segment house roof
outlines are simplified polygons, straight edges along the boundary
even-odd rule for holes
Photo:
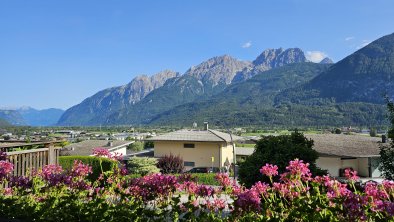
[[[314,144],[313,149],[317,151],[321,157],[361,157],[379,157],[379,148],[381,139],[376,137],[363,136],[359,135],[329,134],[312,134],[308,135],[304,135],[308,138],[313,140]],[[236,155],[241,155],[248,156],[252,154],[255,149],[250,148],[236,147]]]
[[[375,137],[364,136],[358,135],[330,134],[313,134],[304,136],[311,139],[315,142],[313,147],[319,154],[319,156],[326,156],[349,157],[379,157],[379,146],[382,139]]]
[[[250,148],[240,147],[236,147],[235,151],[236,155],[244,156],[248,156],[252,155],[255,149],[256,148]]]
[[[62,150],[62,155],[77,155],[88,156],[92,155],[92,153],[93,149],[98,147],[107,149],[110,151],[116,151],[116,149],[126,146],[134,142],[132,141],[122,141],[116,140],[112,141],[104,140],[87,140],[78,143],[74,143],[64,147]],[[112,146],[109,146],[109,142],[112,142]]]
[[[176,131],[161,135],[146,139],[152,141],[179,141],[202,142],[231,142],[231,139],[230,134],[221,132],[220,131],[212,130],[208,129],[210,130],[182,130]],[[244,138],[234,135],[232,135],[233,142],[234,141],[238,141],[243,139]]]

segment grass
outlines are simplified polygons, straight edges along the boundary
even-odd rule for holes
[[[254,148],[255,146],[255,144],[238,144],[237,142],[236,147]]]

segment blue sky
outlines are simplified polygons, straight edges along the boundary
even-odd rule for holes
[[[335,61],[342,59],[367,43],[380,37],[394,32],[394,1],[388,0],[367,1],[361,0],[335,0],[330,1],[316,0],[297,0],[215,1],[209,0],[187,1],[155,1],[151,0],[133,1],[66,0],[62,1],[44,0],[31,1],[7,0],[0,0],[0,74],[1,78],[0,93],[0,107],[28,105],[37,108],[55,107],[64,109],[79,103],[84,99],[105,88],[126,84],[135,76],[141,74],[153,74],[165,69],[170,69],[184,73],[188,68],[214,56],[228,54],[242,60],[254,60],[265,48],[300,47],[316,60],[322,55],[327,55]]]

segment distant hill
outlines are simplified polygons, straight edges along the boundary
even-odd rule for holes
[[[4,108],[0,109],[0,117],[8,122],[13,125],[39,126],[51,126],[56,124],[60,117],[64,112],[63,110],[54,108],[39,110],[25,106],[27,107],[8,108]]]
[[[330,69],[322,73],[311,81],[296,89],[288,90],[281,95],[277,97],[276,102],[279,104],[285,102],[307,104],[314,104],[330,102],[363,102],[377,104],[384,104],[383,95],[387,94],[394,99],[394,33],[383,37],[375,41],[333,65]]]
[[[0,119],[1,119],[9,123],[9,124],[16,125],[27,125],[27,124],[25,120],[19,112],[15,110],[0,110]]]
[[[23,107],[15,110],[19,112],[25,121],[27,125],[32,126],[52,126],[56,124],[64,112],[64,110],[54,108],[44,109],[40,110],[29,107]]]
[[[9,123],[5,120],[0,118],[0,127],[8,126],[12,125]]]

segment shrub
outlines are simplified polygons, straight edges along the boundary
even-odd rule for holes
[[[336,128],[334,132],[336,133],[334,134],[341,134],[342,133],[341,129],[337,128]]]
[[[184,162],[182,158],[178,155],[179,156],[176,156],[170,153],[169,155],[166,155],[162,157],[158,160],[157,167],[160,168],[160,171],[165,174],[182,173],[184,169]]]
[[[376,128],[371,128],[370,131],[370,136],[372,137],[376,137],[377,136],[377,132]]]
[[[154,148],[154,142],[152,141],[145,141],[144,144],[144,149]]]
[[[89,182],[85,177],[90,171],[90,167],[76,161],[70,172],[64,172],[60,166],[54,165],[48,165],[30,177],[13,177],[12,172],[13,164],[0,161],[3,171],[0,180],[0,221],[219,221],[363,221],[394,221],[394,181],[384,181],[380,184],[369,182],[363,186],[357,187],[355,182],[359,179],[355,171],[345,170],[346,184],[327,176],[319,177],[311,177],[308,163],[296,159],[290,161],[278,182],[271,185],[260,181],[256,182],[250,189],[237,185],[225,174],[216,174],[215,177],[221,186],[215,187],[204,185],[194,181],[189,174],[176,177],[172,175],[153,174],[135,179],[130,175],[125,176],[116,171],[109,173],[108,178],[104,183]],[[271,181],[278,173],[279,167],[271,164],[267,164],[258,170]],[[189,198],[179,198],[184,194]]]
[[[114,169],[118,164],[118,162],[104,157],[86,156],[60,156],[59,159],[59,165],[65,170],[71,170],[74,163],[74,160],[79,160],[86,164],[90,165],[92,168],[93,173],[87,177],[92,181],[97,179],[100,175],[102,173],[100,164],[100,160],[101,160],[102,170],[105,172],[109,171],[113,171]]]
[[[133,143],[128,146],[127,148],[135,152],[142,151],[144,148],[144,144],[141,142],[137,141]]]
[[[131,174],[139,174],[144,176],[145,175],[155,173],[157,173],[161,171],[156,167],[157,161],[155,158],[139,157],[133,157],[128,160],[127,165],[128,172]]]
[[[183,177],[190,178],[190,180],[192,180],[200,184],[208,185],[219,186],[220,184],[215,178],[216,174],[212,173],[193,173],[191,174],[186,173],[182,174],[173,174],[178,177]]]
[[[258,169],[266,163],[278,165],[280,173],[285,171],[285,167],[290,160],[297,158],[305,160],[311,164],[310,167],[314,174],[325,174],[315,166],[315,162],[318,157],[318,155],[316,151],[312,149],[313,141],[306,138],[303,134],[296,131],[290,135],[270,136],[262,137],[257,143],[254,153],[250,156],[242,163],[240,163],[239,170],[239,181],[248,187],[261,180],[268,182],[268,178],[261,175]]]
[[[390,101],[386,98],[387,102],[387,106],[389,114],[388,118],[391,124],[391,125],[390,129],[388,133],[388,137],[392,139],[389,145],[381,144],[380,147],[380,159],[379,168],[385,178],[390,180],[394,180],[394,142],[393,138],[394,126],[394,103]]]

